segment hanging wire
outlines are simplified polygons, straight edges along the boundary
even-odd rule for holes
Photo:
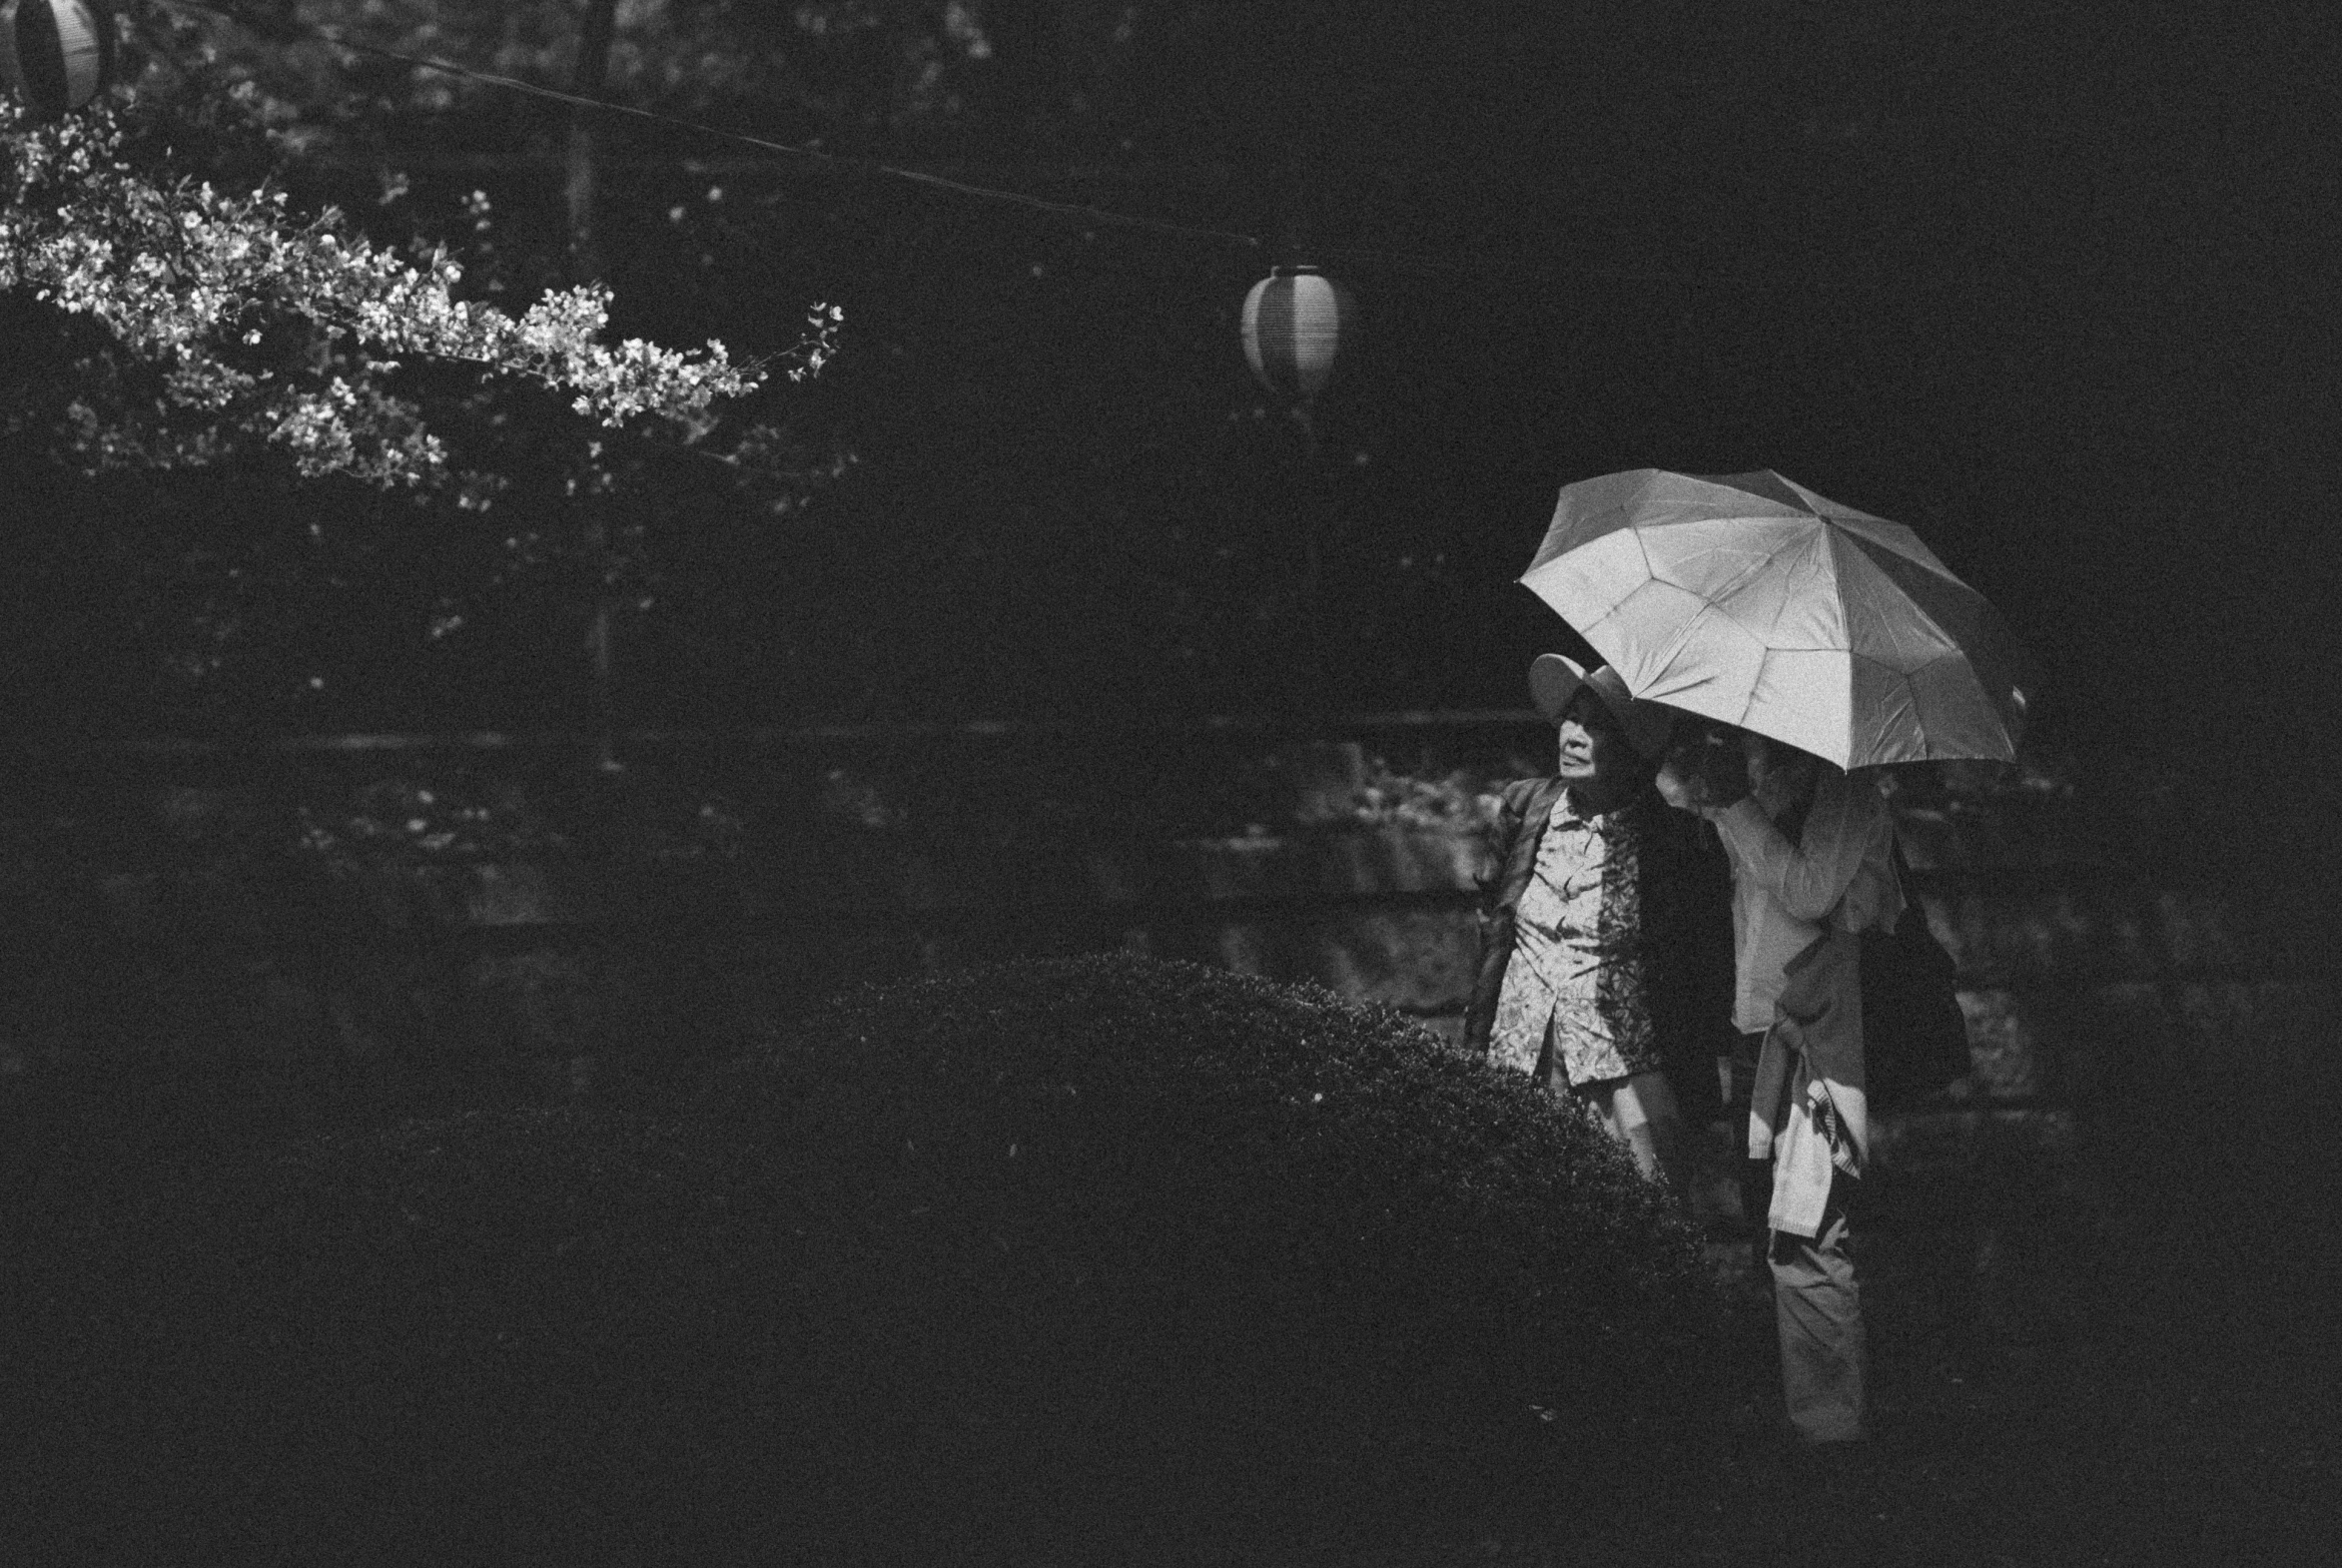
[[[469,79],[577,107],[652,122],[846,171],[889,177],[977,199],[1008,203],[1057,215],[1182,237],[1215,240],[1257,249],[1264,243],[1256,236],[1115,212],[1090,205],[1056,202],[1024,193],[984,187],[873,160],[841,156],[803,145],[780,142],[653,111],[578,95],[428,57],[410,55],[320,32],[318,36],[337,48]]]
[[[1268,243],[1256,234],[1179,223],[1084,204],[1053,201],[1026,193],[974,184],[874,159],[839,155],[811,146],[778,141],[681,117],[582,95],[432,57],[406,53],[348,38],[338,30],[288,20],[272,25],[308,36],[337,49],[452,76],[589,111],[638,120],[799,160],[831,170],[892,179],[971,199],[1010,205],[1093,224],[1223,244],[1258,253],[1268,250]],[[1467,257],[1338,246],[1310,246],[1311,257],[1422,272],[1466,274],[1530,265],[1583,277],[1646,282],[1707,282],[1691,275],[1556,264],[1549,252],[1478,254]],[[197,11],[247,26],[234,12],[195,0],[161,0],[169,9]]]

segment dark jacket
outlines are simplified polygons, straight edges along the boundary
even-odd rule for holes
[[[1650,830],[1642,865],[1642,935],[1651,983],[1649,1002],[1665,1072],[1687,1119],[1701,1123],[1722,1112],[1715,1058],[1732,1050],[1733,959],[1729,862],[1703,821],[1667,807],[1649,790],[1626,809],[1650,811]],[[1517,780],[1503,788],[1501,809],[1490,832],[1488,868],[1480,879],[1479,960],[1461,1043],[1468,1053],[1485,1057],[1506,969],[1513,950],[1515,911],[1534,873],[1542,834],[1564,783],[1550,778]]]

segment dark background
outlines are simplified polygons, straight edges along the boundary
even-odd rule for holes
[[[1124,7],[999,0],[973,7],[989,52],[952,54],[943,6],[813,8],[882,20],[816,40],[771,7],[670,6],[751,64],[795,67],[827,92],[783,94],[746,66],[719,80],[618,71],[612,97],[1060,201],[1266,237],[1262,248],[1094,224],[624,121],[605,127],[602,241],[622,334],[766,353],[789,345],[813,300],[847,309],[845,353],[815,384],[763,393],[803,454],[804,494],[782,509],[667,483],[634,499],[618,657],[620,712],[635,722],[705,724],[1518,707],[1528,658],[1570,637],[1517,585],[1560,483],[1618,467],[1775,468],[1840,500],[1913,524],[2027,637],[2046,674],[2035,745],[2193,759],[2314,754],[2338,663],[2325,609],[2334,586],[2336,150],[2314,111],[2342,62],[2320,7],[1163,3]],[[16,565],[4,631],[22,732],[100,729],[203,733],[547,724],[582,713],[588,581],[561,555],[562,501],[518,495],[486,516],[254,470],[92,480],[50,469],[16,439],[5,494]],[[559,274],[561,107],[479,87],[424,105],[421,72],[372,61],[310,101],[328,136],[286,178],[378,227],[468,236],[457,198],[481,188],[513,299]],[[1245,371],[1235,325],[1244,290],[1297,243],[1356,293],[1366,321],[1320,407],[1317,466]],[[1327,507],[1328,679],[1305,678],[1302,529]],[[54,322],[17,300],[0,329],[20,367]],[[904,97],[922,36],[942,86]],[[383,167],[411,173],[403,206],[374,200]],[[540,78],[562,81],[556,36]]]

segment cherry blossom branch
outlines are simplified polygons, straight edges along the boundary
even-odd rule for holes
[[[517,318],[488,303],[456,299],[463,269],[440,250],[419,266],[345,229],[334,209],[301,222],[288,213],[284,192],[232,196],[187,180],[158,184],[122,158],[123,131],[108,110],[31,129],[0,118],[1,174],[13,199],[0,215],[0,290],[17,290],[100,324],[126,350],[160,369],[166,397],[175,408],[237,421],[290,451],[304,474],[344,473],[382,486],[442,476],[445,453],[412,404],[378,384],[400,368],[398,356],[469,364],[570,393],[573,410],[615,429],[644,414],[704,430],[718,401],[746,396],[768,382],[772,360],[735,367],[720,341],[683,352],[638,339],[602,344],[612,295],[599,283],[548,293]],[[816,374],[836,352],[843,310],[814,306],[805,339],[781,361],[790,382]],[[253,353],[270,336],[292,329],[318,339],[307,379]]]

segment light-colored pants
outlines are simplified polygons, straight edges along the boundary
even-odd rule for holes
[[[1833,1193],[1818,1235],[1810,1239],[1785,1232],[1772,1232],[1769,1249],[1788,1418],[1796,1435],[1807,1443],[1860,1440],[1865,1434],[1865,1386],[1866,1333],[1860,1307],[1860,1289],[1847,1213],[1838,1193]]]
[[[1681,1202],[1689,1203],[1693,1174],[1689,1164],[1690,1144],[1677,1098],[1663,1073],[1653,1071],[1572,1086],[1554,1039],[1555,1024],[1550,1021],[1532,1078],[1558,1100],[1574,1100],[1588,1107],[1612,1140],[1627,1149],[1645,1179],[1665,1178]]]
[[[1569,1096],[1587,1105],[1611,1139],[1625,1148],[1646,1179],[1665,1179],[1681,1199],[1688,1201],[1693,1179],[1688,1161],[1690,1146],[1679,1104],[1665,1075],[1655,1070],[1621,1079],[1570,1086],[1558,1065],[1551,1068],[1546,1087],[1558,1097]]]
[[[1689,1196],[1690,1173],[1686,1168],[1687,1137],[1680,1108],[1666,1077],[1657,1071],[1618,1080],[1580,1086],[1575,1093],[1588,1104],[1609,1136],[1628,1150],[1646,1180],[1664,1177],[1678,1193]]]
[[[1773,1279],[1785,1398],[1791,1428],[1802,1441],[1820,1443],[1861,1439],[1866,1433],[1866,1333],[1861,1311],[1855,1240],[1847,1214],[1847,1177],[1834,1173],[1818,1235],[1811,1239],[1781,1231],[1765,1231],[1765,1253]],[[1720,1082],[1729,1118],[1746,1125],[1756,1064],[1764,1036],[1744,1034],[1733,1057],[1719,1059]],[[1773,1175],[1771,1163],[1751,1160],[1743,1168],[1744,1206],[1750,1222],[1762,1226],[1767,1215]]]

